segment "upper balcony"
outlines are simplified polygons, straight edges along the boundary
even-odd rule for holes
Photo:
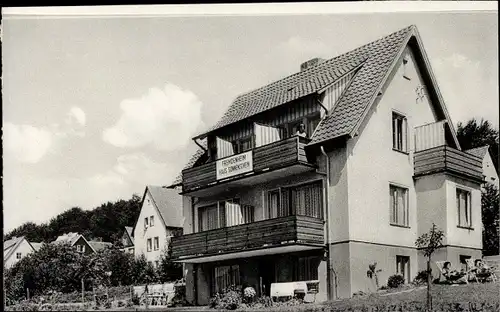
[[[445,137],[446,133],[446,124],[443,122],[437,122],[415,128],[415,144],[414,167],[414,176],[417,177],[431,174],[444,172],[460,176],[474,181],[481,182],[484,180],[482,165],[482,159],[470,154],[449,146]]]
[[[213,188],[218,186],[225,187],[248,185],[259,183],[284,174],[285,169],[287,175],[296,174],[307,171],[311,171],[316,169],[315,160],[309,159],[306,155],[304,147],[311,141],[305,137],[294,136],[289,138],[254,148],[248,151],[209,162],[202,165],[187,169],[182,171],[183,179],[183,193],[195,196],[201,196],[215,191]]]

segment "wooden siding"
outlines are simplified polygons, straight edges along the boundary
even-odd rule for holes
[[[326,108],[330,111],[334,108],[335,104],[340,97],[342,93],[346,88],[349,83],[353,77],[356,71],[352,71],[344,76],[332,85],[325,90],[325,96],[323,102]]]
[[[290,216],[286,217],[265,220],[251,223],[185,235],[178,237],[173,237],[171,242],[172,246],[172,255],[174,259],[178,259],[182,257],[197,257],[256,249],[267,248],[274,246],[282,246],[289,244],[315,245],[320,246],[324,244],[323,224],[322,220],[305,216]]]
[[[229,141],[250,137],[254,135],[254,131],[253,122],[257,122],[266,125],[274,127],[292,122],[320,111],[322,107],[317,103],[315,98],[310,96],[286,105],[263,113],[250,119],[243,120],[234,125],[229,126],[222,129],[214,134],[222,139]],[[216,144],[214,139],[209,140],[209,147],[213,148]]]
[[[421,151],[432,148],[445,145],[446,144],[445,135],[445,125],[446,121],[439,121],[441,122],[432,123],[420,126],[415,128],[415,152]]]
[[[440,146],[415,153],[414,164],[414,176],[420,176],[440,172],[448,172],[460,175],[475,180],[483,180],[482,161],[481,159],[462,151],[446,146]]]
[[[265,170],[273,170],[301,163],[312,165],[315,163],[308,160],[304,149],[310,139],[295,136],[290,138],[255,148],[252,150],[253,164],[253,173],[256,174]],[[216,173],[216,160],[203,165],[183,170],[183,191],[186,192],[202,187],[208,186],[217,182]],[[228,178],[231,179],[237,178],[238,176]]]

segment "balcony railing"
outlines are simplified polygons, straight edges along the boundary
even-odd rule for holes
[[[243,153],[227,157],[198,166],[183,170],[182,174],[183,178],[183,192],[188,192],[245,176],[249,176],[290,166],[300,164],[315,167],[314,161],[308,160],[304,148],[310,139],[299,137],[292,137],[287,139],[282,140],[258,147]]]
[[[416,152],[414,159],[414,176],[421,176],[441,172],[447,172],[459,175],[471,179],[479,181],[483,180],[482,160],[475,156],[448,146],[444,145]]]
[[[323,221],[319,219],[305,216],[289,216],[279,218],[269,219],[252,223],[217,229],[175,237],[172,238],[172,257],[175,259],[200,257],[234,252],[267,248],[275,246],[300,245],[321,246],[324,244]]]

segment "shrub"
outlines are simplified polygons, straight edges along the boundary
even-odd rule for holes
[[[134,293],[133,297],[132,295],[132,300],[131,300],[133,305],[139,305],[140,303],[140,299],[138,295]]]
[[[413,281],[414,284],[417,285],[422,285],[427,283],[427,278],[428,274],[426,270],[421,270],[423,271],[419,271]]]
[[[249,303],[253,302],[256,295],[256,292],[254,288],[252,287],[246,287],[243,292],[243,296],[245,303]]]
[[[398,288],[403,285],[405,281],[403,276],[398,274],[396,274],[389,277],[387,285],[390,288]]]
[[[230,286],[221,293],[217,293],[214,297],[211,298],[210,303],[210,307],[212,308],[226,310],[235,310],[241,305],[242,301],[242,295],[239,287]]]
[[[174,295],[170,303],[169,302],[169,306],[173,307],[178,306],[185,306],[189,305],[189,304],[186,299],[186,287],[184,283],[180,284],[174,285]]]

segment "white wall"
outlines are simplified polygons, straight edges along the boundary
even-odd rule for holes
[[[468,247],[482,249],[482,224],[481,201],[481,195],[480,186],[477,184],[453,177],[449,177],[446,181],[446,187],[447,226],[446,236],[448,245]],[[471,197],[471,207],[472,229],[458,228],[458,210],[456,196],[456,190],[457,186],[465,190],[470,191]]]
[[[483,174],[486,176],[485,181],[494,184],[498,189],[499,185],[499,178],[497,173],[493,164],[493,162],[489,152],[485,155],[485,156],[483,160]]]
[[[350,239],[401,246],[414,247],[414,243],[417,236],[417,214],[416,195],[413,178],[414,127],[437,121],[428,98],[417,101],[416,88],[424,84],[414,64],[414,58],[410,52],[406,72],[411,80],[404,79],[402,59],[398,61],[397,69],[379,100],[368,114],[368,119],[360,128],[359,135],[347,143],[348,162],[349,232]],[[409,228],[390,226],[390,202],[389,187],[390,183],[408,188],[409,202]],[[407,119],[409,154],[392,150],[392,111],[403,114]]]
[[[136,258],[143,254],[145,255],[147,260],[153,262],[160,259],[161,254],[166,250],[167,244],[166,236],[171,232],[166,229],[149,193],[147,191],[137,223],[134,230],[134,252]],[[148,217],[148,225],[150,216],[154,216],[154,226],[149,225],[145,231],[144,229],[144,219]],[[159,237],[159,250],[154,250],[154,237]],[[151,238],[152,249],[148,253],[147,248],[147,238]]]
[[[12,247],[15,248],[15,249],[8,259],[5,259],[6,254],[4,252],[4,265],[7,269],[19,261],[21,260],[19,258],[18,260],[16,255],[17,253],[21,253],[21,258],[23,258],[29,254],[33,252],[34,252],[31,246],[26,239],[23,239],[21,243],[16,247]]]

